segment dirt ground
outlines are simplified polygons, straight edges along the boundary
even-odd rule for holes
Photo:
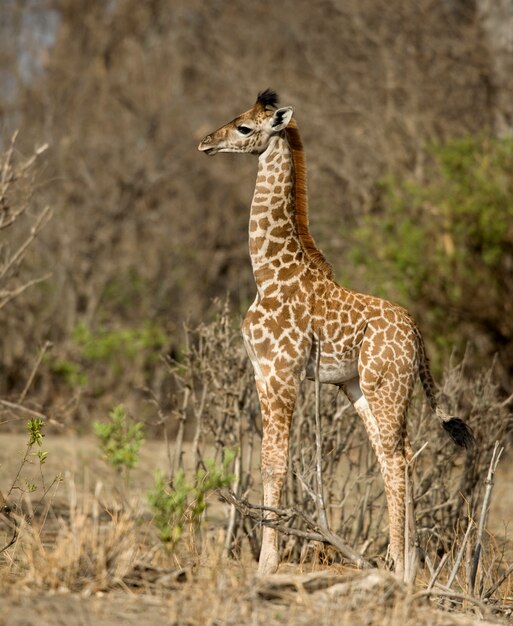
[[[54,626],[75,625],[115,624],[137,625],[164,623],[168,616],[168,611],[165,603],[161,599],[150,597],[132,597],[121,593],[98,597],[82,597],[78,595],[57,595],[35,596],[25,594],[18,596],[1,597],[2,614],[0,620],[1,626],[9,626],[50,625]]]
[[[215,581],[200,577],[193,583],[183,585],[181,589],[167,590],[155,595],[120,592],[101,593],[90,596],[78,594],[48,594],[18,593],[0,597],[1,609],[0,626],[78,626],[122,624],[144,626],[155,624],[168,624],[174,626],[238,626],[242,624],[257,626],[276,624],[307,626],[330,626],[336,624],[384,626],[402,624],[406,626],[463,626],[508,623],[506,617],[499,618],[487,610],[476,609],[465,614],[451,613],[441,610],[427,600],[410,595],[386,573],[365,574],[354,572],[345,575],[326,572],[334,578],[329,587],[324,587],[322,582],[328,578],[319,573],[319,588],[312,591],[304,584],[309,576],[295,573],[278,575],[266,581],[258,581],[230,571],[228,575],[218,574]]]
[[[38,573],[31,572],[30,580],[10,581],[0,592],[0,626],[78,626],[122,624],[144,626],[158,623],[176,626],[212,626],[249,624],[255,626],[274,624],[307,625],[349,624],[354,625],[460,625],[513,622],[509,612],[495,614],[490,606],[466,606],[466,615],[441,610],[439,598],[429,599],[421,594],[422,586],[409,591],[386,572],[372,570],[372,574],[335,566],[311,573],[299,566],[283,564],[278,576],[258,581],[255,576],[256,564],[248,557],[239,562],[222,560],[214,537],[209,550],[195,557],[195,566],[190,566],[192,560],[170,561],[148,585],[121,584],[108,591],[96,591],[92,585],[74,593],[65,588],[48,589],[34,583]],[[119,479],[99,457],[96,441],[91,437],[67,436],[46,436],[43,447],[49,454],[43,473],[47,484],[59,473],[65,473],[54,499],[56,509],[65,511],[71,493],[70,485],[77,485],[77,492],[100,492],[106,501],[119,487]],[[512,460],[504,457],[499,468],[488,526],[500,542],[506,537],[511,547],[511,520],[513,516],[513,495],[511,491]],[[167,450],[163,442],[148,441],[142,446],[140,465],[134,472],[130,485],[130,495],[142,506],[145,491],[151,486],[154,470],[167,467]],[[9,487],[25,449],[25,436],[4,434],[0,448],[0,489],[5,493]],[[34,463],[25,475],[28,480],[39,481],[39,466]],[[173,574],[184,565],[181,578]],[[213,502],[213,511],[220,510],[221,505]],[[0,566],[10,567],[7,558]]]

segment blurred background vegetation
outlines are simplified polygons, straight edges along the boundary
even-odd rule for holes
[[[513,393],[513,157],[513,6],[509,0],[328,0],[309,2],[166,0],[3,0],[0,18],[0,137],[2,152],[7,153],[14,130],[19,129],[13,157],[21,163],[41,144],[50,146],[0,205],[1,222],[21,202],[27,207],[10,229],[0,230],[2,260],[24,241],[44,207],[50,206],[54,216],[28,248],[12,280],[45,277],[0,308],[0,398],[23,400],[61,423],[77,426],[122,401],[139,419],[151,413],[148,398],[167,408],[174,402],[171,383],[161,355],[180,360],[184,347],[183,323],[212,319],[214,298],[228,296],[238,320],[255,293],[247,249],[247,220],[256,167],[255,159],[224,155],[209,161],[195,149],[202,136],[251,106],[258,91],[269,86],[279,91],[283,104],[293,104],[307,150],[312,232],[334,266],[338,280],[350,288],[380,295],[408,307],[418,321],[437,368],[466,350],[469,372],[496,359],[495,373],[505,396]]]

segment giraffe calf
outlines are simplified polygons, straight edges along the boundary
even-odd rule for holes
[[[263,432],[261,466],[265,507],[275,508],[279,506],[287,465],[290,426],[300,381],[305,377],[313,379],[318,371],[319,382],[337,385],[345,392],[363,421],[380,466],[384,482],[389,516],[390,552],[397,576],[404,577],[405,477],[406,464],[413,454],[406,432],[407,411],[416,379],[420,379],[433,412],[456,444],[468,448],[473,442],[472,431],[461,419],[447,416],[438,405],[422,337],[414,321],[405,309],[382,299],[348,290],[335,282],[331,268],[309,232],[306,169],[304,151],[292,107],[279,107],[276,92],[268,90],[260,93],[253,107],[203,139],[198,149],[210,155],[222,152],[249,153],[258,155],[258,172],[249,219],[249,248],[257,295],[246,316],[242,328],[243,339],[254,369],[262,416]],[[259,562],[259,575],[275,572],[279,564],[277,531],[265,526]]]

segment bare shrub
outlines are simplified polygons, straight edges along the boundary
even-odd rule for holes
[[[456,566],[458,577],[468,591],[468,576],[464,572],[478,541],[476,530],[483,503],[486,476],[496,440],[504,443],[513,425],[513,418],[506,403],[499,401],[499,390],[492,378],[492,368],[471,379],[466,374],[466,365],[465,361],[447,369],[440,391],[444,404],[451,413],[465,418],[475,432],[477,445],[464,455],[453,447],[429,409],[419,388],[413,400],[408,421],[409,436],[416,450],[427,444],[413,466],[415,512],[421,557],[429,569],[445,554],[446,579],[454,566],[467,529],[471,525],[466,542],[466,558]],[[259,553],[259,527],[263,522],[263,508],[250,502],[259,497],[258,474],[261,433],[255,387],[240,335],[225,306],[213,322],[188,330],[187,350],[184,362],[172,368],[183,407],[178,418],[183,422],[189,417],[195,422],[193,450],[195,464],[201,464],[205,448],[212,445],[220,458],[224,447],[237,447],[239,451],[234,470],[238,478],[227,516],[228,531],[225,545],[227,552],[238,553],[247,537],[254,557]],[[320,406],[322,429],[322,468],[329,526],[346,548],[374,562],[383,562],[388,539],[386,504],[379,468],[363,426],[345,397],[335,388],[323,387]],[[342,559],[335,543],[323,530],[316,503],[315,412],[315,384],[304,381],[293,420],[290,444],[290,466],[281,509],[274,523],[282,532],[282,547],[286,559],[297,562],[314,557],[333,562]],[[490,539],[484,539],[489,580],[497,580],[504,567]],[[320,548],[321,544],[331,545],[330,549]],[[181,458],[180,446],[176,453]]]
[[[441,539],[450,545],[457,521],[467,516],[474,519],[482,502],[485,477],[496,441],[506,444],[513,425],[513,416],[508,406],[501,400],[498,386],[493,379],[493,364],[470,378],[466,372],[466,359],[446,370],[441,387],[441,394],[450,414],[463,416],[472,427],[476,436],[476,444],[464,458],[447,443],[443,432],[433,428],[432,417],[427,410],[414,411],[414,419],[418,414],[417,421],[412,423],[416,431],[412,441],[418,445],[429,439],[430,443],[417,466],[417,514],[426,533],[430,528],[439,533]]]
[[[228,156],[211,168],[196,151],[196,139],[238,105],[234,101],[272,85],[295,107],[308,152],[313,230],[321,246],[341,269],[351,267],[346,258],[354,226],[380,202],[378,179],[389,170],[421,175],[426,163],[425,143],[492,127],[499,107],[510,101],[506,71],[496,80],[495,64],[476,3],[396,0],[328,0],[317,5],[263,1],[253,5],[237,0],[222,8],[203,0],[101,2],[86,0],[52,0],[47,3],[9,1],[6,7],[0,42],[0,65],[15,87],[0,94],[0,102],[28,131],[28,142],[39,136],[53,144],[46,171],[52,183],[41,190],[45,201],[59,212],[59,228],[45,233],[45,249],[33,261],[53,274],[50,288],[38,290],[36,303],[21,315],[22,323],[10,322],[18,337],[9,347],[5,387],[10,394],[24,369],[27,347],[45,339],[53,342],[55,361],[37,387],[43,403],[65,418],[87,421],[100,403],[104,410],[128,396],[139,414],[142,403],[135,387],[147,386],[164,399],[156,367],[148,367],[143,378],[128,366],[117,379],[108,372],[108,385],[95,384],[105,373],[105,364],[89,363],[90,385],[77,386],[76,366],[81,360],[72,335],[81,323],[94,332],[139,328],[142,320],[151,318],[166,331],[170,351],[179,352],[181,321],[190,313],[196,323],[211,313],[211,298],[230,292],[231,301],[242,308],[253,295],[253,281],[246,251],[247,207],[254,178],[254,161],[235,162]],[[38,67],[27,80],[15,49],[22,41]],[[352,266],[349,284],[358,289],[375,290]],[[46,45],[38,44],[37,35],[45,34]]]
[[[52,217],[52,210],[47,206],[39,210],[33,196],[35,181],[37,174],[37,162],[41,154],[46,151],[48,145],[43,145],[35,149],[30,156],[25,157],[16,152],[16,143],[17,133],[15,133],[7,150],[0,158],[0,323],[2,330],[0,337],[1,367],[4,374],[0,382],[0,398],[4,394],[9,383],[6,379],[16,359],[14,355],[19,349],[20,342],[27,351],[23,356],[28,374],[22,386],[18,381],[18,394],[15,402],[0,399],[0,417],[7,421],[19,419],[19,410],[27,417],[25,410],[21,407],[32,383],[35,371],[40,363],[36,350],[37,343],[33,342],[29,352],[20,331],[20,318],[27,321],[27,315],[12,315],[10,306],[15,299],[20,299],[29,288],[48,279],[51,273],[34,268],[33,262],[26,263],[27,257],[44,228]]]
[[[20,267],[30,247],[52,215],[48,206],[38,214],[34,215],[31,211],[31,203],[35,170],[34,166],[37,159],[47,149],[48,145],[43,145],[37,148],[29,158],[21,158],[15,154],[15,143],[18,132],[12,138],[10,146],[0,159],[0,228],[3,238],[0,244],[0,310],[31,286],[47,278],[47,275],[30,279],[20,276]]]

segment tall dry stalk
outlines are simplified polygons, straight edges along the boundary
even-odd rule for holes
[[[469,583],[471,592],[475,595],[475,588],[478,568],[483,547],[483,537],[491,503],[491,497],[494,484],[494,478],[498,463],[503,452],[504,448],[500,446],[499,442],[495,442],[485,484],[485,493],[483,499],[476,540]]]
[[[123,586],[123,580],[132,573],[138,562],[147,553],[141,540],[140,525],[132,511],[108,512],[102,497],[102,484],[97,482],[93,493],[79,492],[72,477],[68,476],[65,481],[68,494],[68,505],[53,511],[54,515],[33,516],[30,520],[25,516],[15,516],[19,538],[6,557],[6,563],[3,575],[10,571],[12,583],[21,582],[23,588],[66,591],[81,591],[94,592]]]
[[[325,530],[329,530],[328,520],[324,498],[323,466],[322,457],[322,435],[320,409],[321,403],[321,386],[319,374],[320,360],[322,345],[321,335],[319,334],[317,338],[317,348],[315,364],[315,446],[316,452],[315,456],[316,478],[316,489],[315,496],[317,507],[317,516],[321,527]]]

